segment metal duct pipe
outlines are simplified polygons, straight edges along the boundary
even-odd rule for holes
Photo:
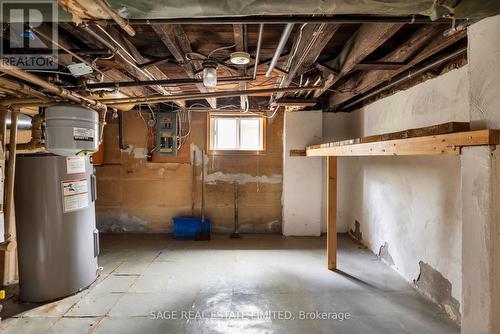
[[[118,121],[119,139],[119,145],[120,149],[125,150],[129,148],[129,145],[125,144],[124,133],[124,128],[123,115],[120,111],[120,113],[118,113]]]
[[[409,70],[403,77],[384,86],[379,88],[374,91],[363,96],[347,104],[340,107],[338,111],[344,111],[381,92],[393,87],[406,81],[432,68],[442,64],[446,62],[463,54],[467,53],[467,47],[464,47],[450,54],[432,62],[415,71]]]
[[[275,52],[272,59],[268,69],[265,75],[266,77],[270,77],[275,66],[278,61],[291,33],[294,26],[294,24],[292,23],[287,23],[287,24],[284,29],[280,39],[279,43]]]
[[[100,111],[106,110],[106,106],[100,102],[83,96],[77,93],[68,90],[63,88],[58,87],[49,83],[45,81],[41,78],[16,67],[11,66],[1,61],[0,66],[0,71],[16,78],[27,81],[43,88],[51,93],[59,96],[70,101],[86,105]]]
[[[185,79],[176,79],[154,80],[132,81],[114,82],[92,83],[84,85],[84,88],[89,89],[117,88],[124,87],[154,86],[159,85],[165,86],[185,84],[192,84],[203,83],[203,79],[195,79],[187,78]],[[254,79],[251,77],[246,76],[244,77],[225,77],[216,79],[219,82],[231,82],[250,81]],[[74,86],[69,87],[70,88],[79,88]]]
[[[31,116],[24,114],[18,114],[17,125],[17,129],[20,130],[28,130],[32,129],[32,122],[33,118]],[[7,114],[6,118],[6,122],[7,130],[11,128],[11,112],[10,110]]]
[[[119,14],[115,12],[105,0],[95,0],[96,3],[102,8],[104,12],[110,16],[113,21],[117,24],[126,32],[131,36],[135,36],[136,32],[135,31],[129,24],[126,20],[122,18]]]
[[[32,129],[31,140],[27,143],[17,144],[17,150],[35,150],[43,147],[42,142],[42,126],[43,118],[41,114],[36,114],[33,118],[31,123],[33,124]],[[23,114],[18,114],[18,124],[21,116],[27,116]],[[20,128],[18,125],[18,129]]]
[[[219,92],[197,93],[179,94],[166,96],[152,97],[141,97],[119,98],[108,98],[98,99],[108,105],[134,103],[136,104],[141,103],[151,104],[163,102],[170,102],[178,100],[193,100],[204,99],[214,97],[220,98],[221,97],[250,96],[269,94],[280,92],[291,92],[321,89],[323,86],[316,86],[312,87],[292,87],[276,88],[252,90],[247,90],[225,91]]]
[[[260,53],[262,41],[263,32],[264,24],[261,23],[259,26],[259,31],[258,36],[257,47],[256,51],[254,67],[253,80],[255,80],[257,75],[257,69],[259,62]]]
[[[129,25],[153,25],[157,24],[161,25],[170,24],[259,24],[263,23],[268,24],[279,24],[292,23],[296,24],[309,23],[351,24],[374,23],[381,23],[436,24],[450,23],[451,19],[442,19],[432,20],[426,16],[386,16],[364,15],[325,15],[321,16],[299,15],[272,15],[260,16],[207,17],[175,18],[149,19],[129,19]],[[461,19],[456,22],[468,21],[465,19]]]

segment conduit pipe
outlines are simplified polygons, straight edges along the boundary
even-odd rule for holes
[[[268,69],[265,75],[266,77],[270,77],[272,74],[272,72],[276,65],[286,44],[291,33],[293,29],[294,25],[293,23],[287,23],[282,33],[279,43],[275,52],[272,59]]]
[[[90,67],[97,72],[103,75],[105,74],[100,70],[93,64],[87,61],[83,58],[74,52],[58,43],[51,38],[47,36],[39,31],[35,30],[35,33],[40,37],[41,37],[47,41],[61,49],[65,52],[69,54],[88,66]]]
[[[144,70],[137,66],[137,62],[132,55],[128,54],[124,47],[120,45],[117,41],[113,41],[117,44],[116,46],[111,43],[101,36],[87,25],[84,25],[84,30],[90,34],[102,44],[128,64],[133,67],[142,74],[146,77],[152,80],[155,80],[154,76],[153,76],[148,72],[144,68]],[[123,55],[119,49],[123,50],[132,60],[127,59],[127,57]],[[105,33],[107,33],[100,25],[95,25]],[[166,93],[164,89],[160,86],[158,86],[162,92]],[[111,36],[107,35],[112,39]]]
[[[259,62],[260,53],[262,41],[263,31],[264,25],[262,22],[259,26],[259,31],[258,36],[257,47],[256,51],[254,67],[253,80],[256,80],[257,73],[257,69]]]
[[[112,20],[131,36],[135,36],[136,34],[135,30],[131,27],[129,23],[111,8],[109,4],[104,0],[95,0],[95,1],[107,15],[109,15]]]

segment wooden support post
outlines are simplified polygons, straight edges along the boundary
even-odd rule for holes
[[[335,270],[337,267],[337,230],[336,225],[337,203],[337,157],[333,156],[329,156],[327,163],[327,209],[327,252],[328,270]]]

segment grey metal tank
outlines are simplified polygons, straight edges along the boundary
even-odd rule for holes
[[[15,196],[15,205],[18,247],[20,294],[21,301],[38,302],[58,299],[75,293],[89,286],[97,277],[99,245],[98,233],[95,223],[96,184],[92,166],[88,157],[63,157],[50,154],[39,154],[37,155],[18,155],[16,163]]]
[[[99,117],[96,111],[88,108],[76,105],[56,105],[45,108],[45,117],[46,125],[45,129],[46,135],[46,147],[48,151],[54,154],[65,156],[72,156],[82,152],[97,152],[99,145]]]

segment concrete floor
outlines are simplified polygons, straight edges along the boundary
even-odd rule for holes
[[[226,236],[217,235],[209,242],[181,241],[158,235],[104,235],[101,242],[102,251],[99,262],[103,269],[97,281],[87,290],[59,301],[43,305],[20,304],[12,300],[6,303],[2,318],[16,314],[0,324],[1,333],[256,333],[385,333],[459,333],[459,329],[437,307],[423,299],[399,276],[370,252],[359,247],[346,236],[339,236],[339,272],[327,271],[325,257],[326,239],[309,237],[287,238],[276,235],[245,235],[243,239],[230,239]],[[299,320],[300,316],[313,311],[326,312],[330,320]],[[273,311],[271,317],[265,317],[265,311]],[[161,319],[169,316],[179,318],[175,320]],[[339,320],[342,316],[349,319]]]

